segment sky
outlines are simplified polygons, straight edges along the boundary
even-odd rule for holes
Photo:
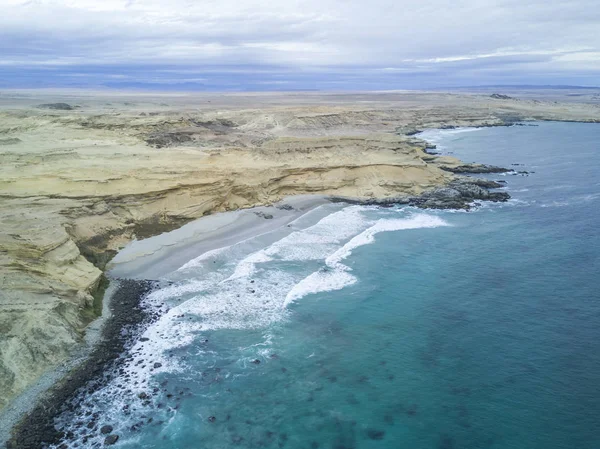
[[[60,87],[131,88],[158,90],[372,90],[440,88],[487,85],[600,85],[600,8],[596,0],[268,0],[0,0],[0,88]]]

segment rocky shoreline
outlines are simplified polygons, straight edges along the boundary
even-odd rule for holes
[[[505,202],[512,198],[508,192],[495,190],[506,187],[506,180],[491,180],[464,176],[460,176],[446,185],[428,190],[417,196],[379,199],[359,200],[342,197],[333,197],[332,201],[346,202],[354,204],[370,205],[391,206],[400,204],[417,207],[424,209],[453,209],[468,210],[477,205],[476,201]],[[457,174],[486,174],[509,173],[520,173],[510,169],[489,165],[473,164],[465,164],[460,166],[458,170],[447,170]]]
[[[136,340],[142,330],[159,317],[156,313],[141,306],[141,301],[158,285],[156,281],[124,280],[112,280],[120,283],[111,298],[109,307],[111,314],[103,326],[101,338],[86,360],[74,369],[39,399],[35,408],[22,419],[13,430],[11,437],[6,444],[7,449],[39,449],[59,444],[63,438],[69,436],[55,430],[54,421],[61,414],[77,407],[79,395],[88,394],[102,387],[124,361],[122,357]],[[88,433],[106,431],[99,417],[91,415],[88,422],[82,423],[82,427],[89,429]],[[116,438],[107,433],[107,443]]]
[[[55,419],[64,413],[76,409],[80,395],[88,394],[102,387],[118,369],[120,364],[124,363],[127,349],[133,345],[143,330],[159,317],[158,312],[145,308],[141,304],[142,300],[159,285],[157,281],[121,279],[113,281],[119,284],[110,299],[109,307],[111,314],[103,326],[100,340],[83,363],[76,367],[62,380],[43,395],[33,410],[26,415],[13,430],[10,440],[6,444],[7,449],[37,449],[59,444],[69,436],[57,431],[54,425]],[[476,200],[498,202],[506,201],[511,197],[508,193],[491,191],[505,186],[503,182],[494,181],[463,176],[445,186],[426,191],[421,196],[392,198],[380,200],[360,200],[338,197],[330,197],[331,201],[352,204],[375,205],[390,207],[396,205],[406,205],[426,209],[470,209]],[[107,425],[101,421],[101,417],[92,415],[88,422],[81,422],[82,429],[89,429],[89,433],[105,433],[105,444],[110,445],[118,440],[118,435],[112,435]],[[467,164],[462,167],[462,173],[499,173],[512,171],[498,167]]]

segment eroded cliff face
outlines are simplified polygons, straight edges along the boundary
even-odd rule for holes
[[[249,100],[239,101],[244,107],[232,105],[230,99],[195,106],[192,102],[169,107],[147,102],[142,105],[105,105],[84,98],[80,109],[54,111],[36,110],[20,105],[0,111],[0,136],[5,143],[0,147],[0,397],[0,408],[49,369],[64,361],[83,335],[85,327],[94,316],[94,297],[106,262],[129,241],[166,231],[209,213],[273,203],[289,195],[312,193],[366,199],[414,196],[454,181],[457,176],[441,168],[458,166],[462,163],[454,158],[432,156],[424,152],[425,142],[404,135],[412,130],[429,127],[500,124],[519,118],[599,120],[599,109],[578,104],[562,110],[553,104],[542,106],[533,102],[500,101],[468,96],[425,95],[420,98],[375,98],[366,106],[359,107],[351,101],[333,106],[321,103],[291,106],[284,100],[267,99],[261,107],[248,107]]]

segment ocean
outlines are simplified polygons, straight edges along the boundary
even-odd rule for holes
[[[91,448],[114,442],[115,448],[208,449],[243,448],[297,448],[366,449],[370,448],[505,449],[600,448],[600,136],[600,124],[544,123],[528,126],[428,131],[419,136],[438,145],[438,151],[472,162],[492,164],[527,172],[487,176],[505,182],[512,199],[505,203],[479,205],[471,211],[442,211],[335,204],[321,205],[284,228],[194,257],[164,278],[171,282],[147,296],[143,304],[161,312],[161,318],[145,330],[115,377],[95,393],[81,397],[77,407],[59,418],[56,427],[70,435],[62,447]]]

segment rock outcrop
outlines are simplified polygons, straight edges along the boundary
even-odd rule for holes
[[[38,108],[42,109],[63,110],[70,110],[75,109],[70,105],[66,103],[59,102],[57,103],[50,103],[42,104],[38,105]]]
[[[513,100],[513,98],[507,95],[495,93],[491,95],[490,94],[490,98],[494,99],[509,100]]]

